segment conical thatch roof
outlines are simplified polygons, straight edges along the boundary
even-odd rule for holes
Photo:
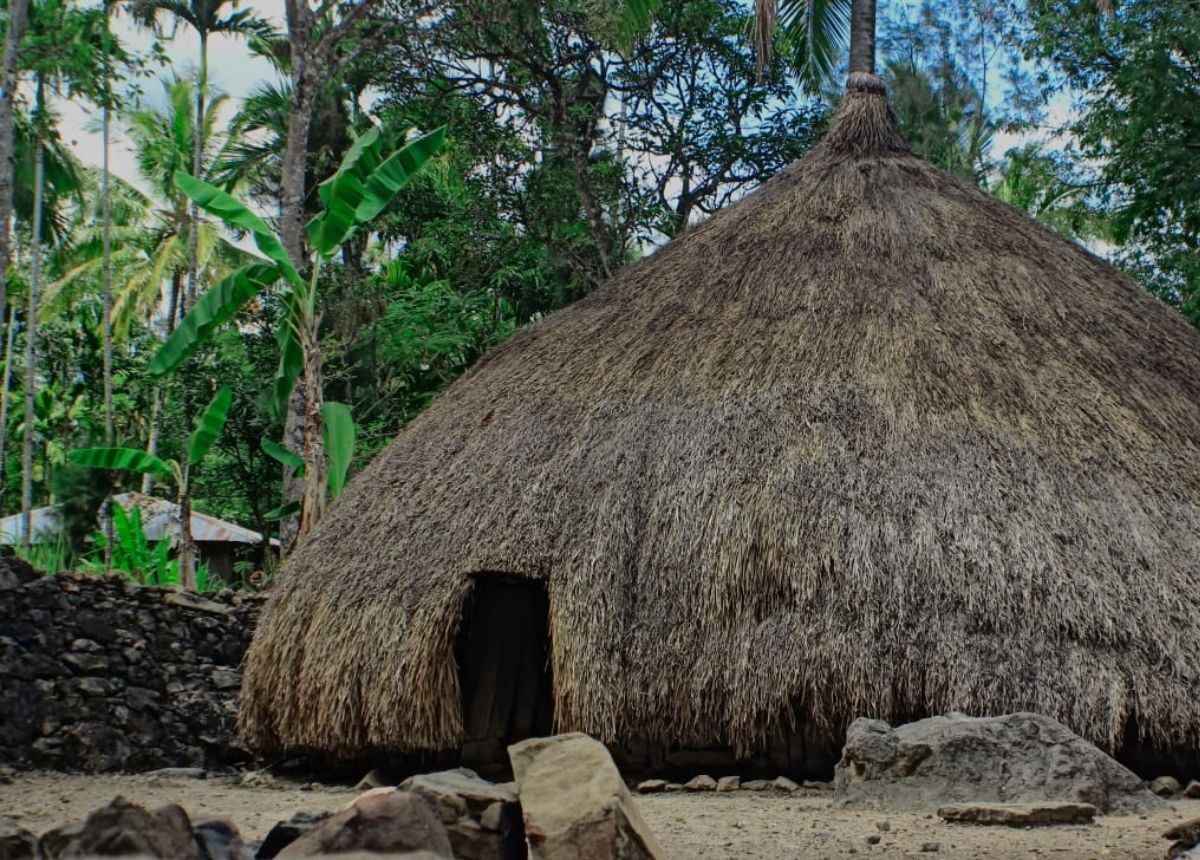
[[[456,747],[462,727],[453,643],[474,573],[503,572],[548,582],[557,721],[607,740],[635,737],[753,747],[779,722],[795,718],[835,731],[856,715],[899,717],[931,712],[1042,711],[1110,749],[1131,725],[1156,746],[1196,745],[1200,731],[1200,336],[1185,321],[1104,262],[1005,205],[909,154],[875,78],[856,80],[823,143],[758,190],[572,306],[517,334],[451,387],[360,475],[289,564],[261,622],[248,659],[242,720],[247,738],[262,748],[340,753]]]

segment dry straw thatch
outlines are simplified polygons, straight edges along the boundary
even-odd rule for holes
[[[520,332],[453,385],[359,476],[287,567],[260,623],[247,665],[241,726],[260,749],[334,753],[454,748],[462,734],[454,641],[474,573],[499,571],[548,582],[557,724],[612,740],[632,737],[753,748],[781,721],[802,720],[835,733],[857,714],[887,718],[931,712],[1042,711],[1111,750],[1132,724],[1154,746],[1196,746],[1200,729],[1200,333],[1113,268],[1021,214],[909,154],[876,78],[858,78],[823,143],[758,190],[572,306]]]

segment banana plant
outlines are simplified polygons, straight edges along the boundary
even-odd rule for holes
[[[241,308],[266,289],[282,283],[278,296],[283,312],[277,336],[281,360],[272,387],[272,406],[278,417],[286,413],[293,390],[299,383],[304,412],[298,416],[304,439],[298,454],[303,463],[304,488],[299,508],[299,535],[307,534],[322,517],[331,483],[328,476],[331,467],[342,468],[342,448],[326,450],[326,439],[353,440],[353,425],[346,406],[322,403],[323,373],[319,338],[318,285],[322,265],[336,255],[344,243],[368,226],[444,143],[444,128],[433,131],[397,148],[392,136],[374,127],[355,140],[336,173],[318,186],[318,195],[324,207],[306,226],[309,248],[305,277],[289,256],[281,240],[258,215],[225,191],[181,171],[175,174],[176,185],[200,207],[235,230],[249,235],[264,258],[231,273],[203,295],[164,343],[148,367],[153,375],[173,373],[219,328],[232,320]]]
[[[322,404],[322,420],[323,444],[328,460],[328,467],[326,484],[330,498],[336,499],[344,489],[355,446],[355,428],[348,407],[340,403],[327,401]],[[260,442],[263,451],[287,469],[292,477],[303,478],[305,474],[305,464],[302,457],[279,444],[265,438]],[[279,506],[265,515],[267,520],[277,520],[299,513],[300,501],[293,501]]]
[[[196,549],[191,530],[191,509],[190,482],[192,470],[200,465],[221,433],[227,420],[232,400],[232,391],[227,385],[219,389],[197,420],[196,426],[188,441],[186,459],[182,462],[160,458],[142,450],[123,447],[101,447],[78,449],[69,453],[69,461],[81,466],[110,470],[119,470],[151,475],[174,484],[180,515],[178,551],[180,584],[184,589],[197,590],[195,557]]]

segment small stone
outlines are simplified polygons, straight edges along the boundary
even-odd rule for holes
[[[716,787],[716,791],[721,792],[727,792],[736,791],[740,786],[740,777],[736,776],[725,776],[718,779]]]
[[[882,838],[879,834],[871,834],[866,837],[866,842],[871,845],[875,845],[880,843]]]
[[[824,792],[833,791],[834,787],[832,782],[806,780],[802,783],[802,787],[807,790]]]
[[[891,822],[887,820],[884,820],[876,822],[876,826],[879,831],[883,832],[887,832],[891,830]]]
[[[239,688],[241,684],[240,674],[237,671],[225,668],[213,669],[212,676],[212,681],[217,690],[226,690]]]
[[[115,686],[112,681],[96,677],[83,677],[78,680],[77,685],[77,689],[86,695],[93,696],[106,696],[110,695],[114,692]]]
[[[1200,781],[1196,780],[1190,780],[1183,791],[1184,797],[1195,799],[1200,799]]]
[[[1175,825],[1163,833],[1163,838],[1182,842],[1188,847],[1200,844],[1200,817]]]
[[[237,784],[242,787],[253,788],[270,788],[275,787],[276,783],[275,779],[270,775],[261,771],[245,771],[238,775]]]
[[[667,781],[659,779],[648,779],[637,784],[636,789],[640,793],[645,794],[658,793],[664,791],[668,785]]]
[[[673,793],[682,792],[684,789],[684,785],[679,783],[667,783],[663,790],[669,793]]]
[[[356,784],[355,789],[360,792],[375,788],[383,787],[392,784],[383,772],[378,769],[372,769]]]
[[[1082,803],[1047,803],[1035,804],[1008,804],[988,803],[951,805],[938,808],[937,815],[949,822],[1020,827],[1065,824],[1087,824],[1092,822],[1098,811],[1094,805]]]
[[[165,767],[148,772],[146,776],[153,778],[205,780],[208,775],[205,769],[198,767]]]
[[[710,776],[706,775],[698,775],[684,784],[683,789],[690,792],[713,791],[717,788],[717,782]]]
[[[480,824],[483,829],[493,832],[500,831],[505,803],[498,801],[484,809],[480,816]]]
[[[940,843],[936,842],[923,842],[920,851],[926,853],[935,853],[940,852]]]
[[[800,790],[800,785],[794,781],[784,776],[778,776],[772,783],[773,787],[778,790],[790,793]]]
[[[742,790],[755,791],[761,791],[766,790],[772,787],[773,783],[767,780],[750,780],[741,783],[740,787]]]
[[[1149,786],[1150,790],[1155,794],[1161,797],[1171,797],[1180,792],[1182,787],[1179,781],[1171,776],[1160,776],[1152,781]]]

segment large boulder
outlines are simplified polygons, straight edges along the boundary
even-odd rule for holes
[[[637,810],[630,793],[604,745],[584,734],[574,733],[523,741],[508,748],[523,813],[526,836],[533,860],[653,860],[663,855]]]
[[[858,718],[849,728],[842,757],[835,769],[835,802],[842,806],[866,808],[930,809],[953,803],[1034,803],[1046,801],[1089,803],[1103,813],[1143,812],[1162,804],[1133,773],[1055,720],[1027,712],[997,717],[978,718],[957,714],[930,718],[894,728],[881,721]]]
[[[390,788],[377,788],[359,795],[349,806],[322,821],[315,827],[286,846],[276,856],[280,858],[307,857],[355,852],[402,854],[408,852],[427,851],[439,857],[453,858],[447,831],[429,803],[416,793]]]
[[[200,856],[188,814],[178,805],[170,804],[150,811],[119,796],[107,805],[91,812],[82,823],[63,825],[44,833],[39,841],[38,856],[50,860],[90,857],[138,856],[171,860],[186,860]]]

